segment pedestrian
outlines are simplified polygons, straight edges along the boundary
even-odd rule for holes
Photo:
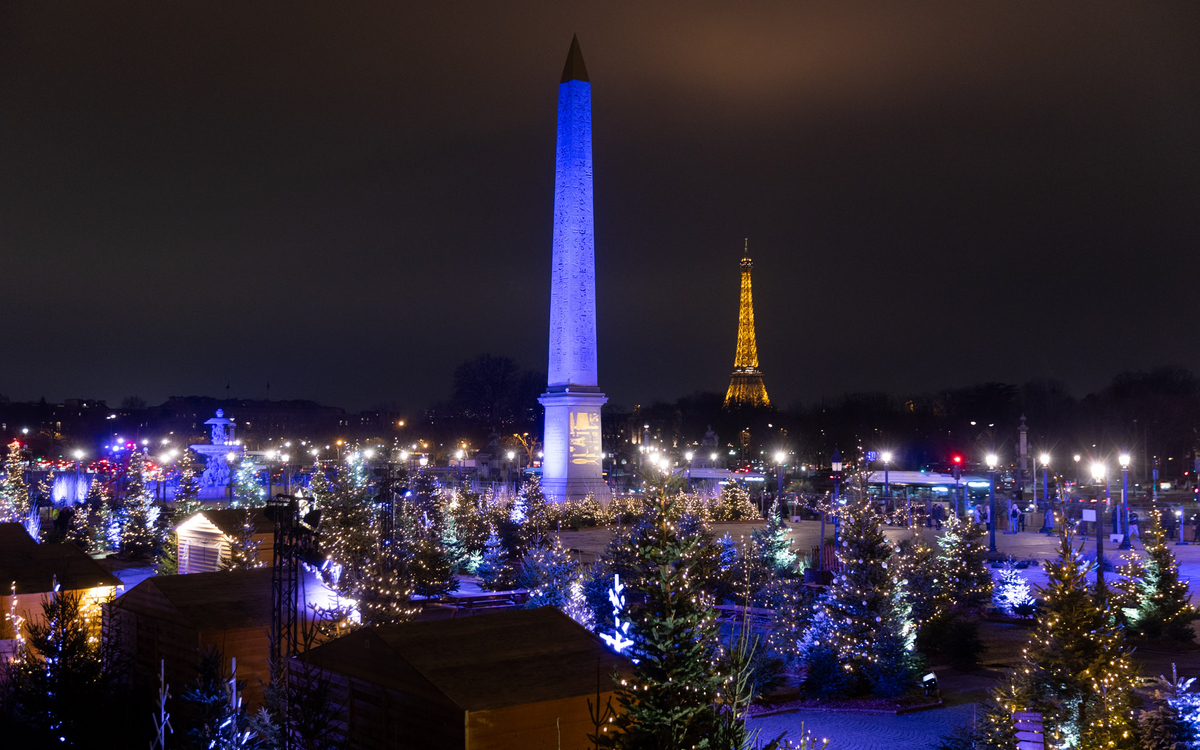
[[[932,513],[935,524],[937,530],[941,530],[942,526],[942,521],[944,517],[945,510],[942,504],[939,503],[934,505]]]
[[[1131,543],[1134,538],[1140,539],[1139,518],[1137,513],[1131,511],[1129,517],[1129,536]]]
[[[1010,522],[1009,529],[1010,533],[1016,533],[1018,529],[1018,525],[1020,513],[1015,503],[1010,508]]]
[[[980,505],[975,505],[972,510],[973,515],[974,523],[978,525],[978,524],[982,523],[982,511]]]
[[[1026,513],[1021,512],[1019,518],[1019,531],[1024,532],[1026,529]]]

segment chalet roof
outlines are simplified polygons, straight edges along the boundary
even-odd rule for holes
[[[598,638],[554,607],[509,611],[455,619],[366,628],[306,652],[301,658],[313,665],[402,691],[421,689],[421,684],[405,676],[414,672],[463,711],[478,711],[594,694],[599,684],[604,691],[611,689],[610,677],[616,669],[628,671],[628,661],[608,650]]]
[[[173,606],[179,619],[199,631],[236,629],[257,626],[268,627],[271,620],[271,568],[263,567],[249,570],[228,571],[152,577],[145,580],[127,594],[127,598],[143,586],[152,587],[162,594]]]
[[[0,554],[6,551],[18,549],[28,549],[37,545],[21,523],[13,522],[0,523]]]
[[[225,534],[232,537],[240,536],[245,517],[245,508],[230,508],[228,509],[205,509],[191,515],[177,526],[177,529],[193,521],[197,516],[201,516],[219,529]],[[254,526],[254,534],[274,534],[274,523],[267,518],[263,508],[256,508],[251,510],[251,522]]]
[[[0,523],[0,597],[9,593],[14,582],[18,594],[50,592],[56,579],[62,589],[70,591],[112,586],[121,586],[122,582],[73,543],[35,544],[21,525],[16,523]]]

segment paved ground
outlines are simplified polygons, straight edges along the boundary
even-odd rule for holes
[[[972,704],[939,709],[900,716],[889,716],[803,712],[753,719],[749,723],[750,730],[760,730],[759,740],[765,741],[773,739],[783,732],[794,741],[799,739],[804,731],[812,732],[817,739],[824,738],[829,740],[828,750],[927,750],[936,745],[938,738],[951,732],[970,718],[975,706]]]

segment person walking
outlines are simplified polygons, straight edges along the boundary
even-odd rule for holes
[[[1015,503],[1010,507],[1009,522],[1009,533],[1016,533],[1018,529],[1019,517],[1020,513]]]
[[[1129,517],[1129,530],[1128,530],[1130,541],[1136,538],[1140,541],[1139,518],[1136,512],[1131,511]]]
[[[1024,532],[1026,529],[1026,512],[1021,512],[1019,516],[1019,531]]]

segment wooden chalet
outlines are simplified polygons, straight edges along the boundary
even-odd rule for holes
[[[585,736],[594,730],[588,704],[599,696],[602,706],[612,694],[614,672],[629,673],[628,661],[608,650],[597,637],[554,607],[498,612],[471,617],[365,628],[299,655],[293,674],[302,675],[306,667],[332,680],[335,704],[343,706],[340,730],[348,745],[379,750],[552,750],[590,746]]]
[[[12,639],[16,635],[4,615],[14,612],[28,623],[40,621],[42,617],[42,599],[53,591],[56,582],[60,591],[82,594],[86,610],[98,615],[100,603],[116,594],[123,583],[77,546],[71,543],[39,544],[30,537],[21,523],[0,523],[0,639]]]
[[[176,527],[178,569],[180,574],[214,572],[220,570],[222,562],[229,558],[231,540],[241,538],[246,520],[246,510],[228,508],[203,510],[193,513]],[[253,529],[252,539],[258,546],[258,562],[269,565],[272,561],[274,532],[274,523],[266,518],[263,507],[250,510],[250,524]]]
[[[115,610],[115,618],[122,630],[122,641],[132,662],[135,684],[157,686],[160,660],[165,660],[166,679],[177,695],[195,682],[195,667],[204,648],[210,645],[223,651],[225,659],[236,657],[239,677],[249,680],[244,695],[247,705],[255,706],[262,702],[262,683],[269,681],[270,628],[272,611],[271,567],[247,570],[154,577],[144,580],[121,597]],[[327,591],[312,573],[303,573],[304,592],[307,601],[315,601]],[[311,611],[298,613],[311,617]]]

